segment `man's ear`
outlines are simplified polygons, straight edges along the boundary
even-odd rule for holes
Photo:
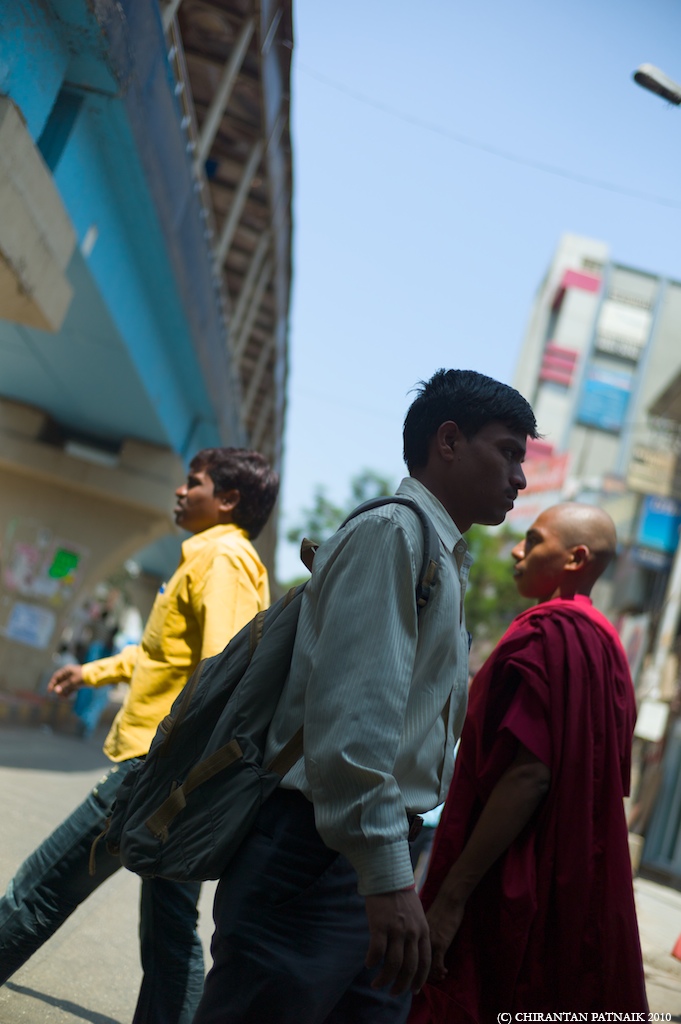
[[[241,499],[241,495],[239,489],[233,489],[216,495],[219,499],[219,511],[225,513],[232,513],[238,505]]]
[[[566,571],[582,571],[593,561],[593,557],[589,547],[585,544],[581,544],[570,549],[568,561],[564,567]]]
[[[434,447],[439,457],[448,462],[453,461],[455,457],[457,444],[461,442],[463,436],[457,424],[453,421],[445,421],[439,427],[434,438]]]

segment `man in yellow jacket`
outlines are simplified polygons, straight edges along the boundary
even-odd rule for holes
[[[175,522],[193,535],[183,543],[181,562],[171,579],[160,588],[139,646],[127,646],[120,654],[84,665],[68,665],[55,672],[47,689],[66,697],[81,686],[128,682],[131,689],[106,738],[104,752],[114,765],[78,809],[22,864],[0,901],[0,983],[4,982],[36,951],[91,892],[120,867],[119,860],[98,847],[94,876],[88,873],[91,842],[102,832],[121,784],[138,758],[146,755],[157,728],[200,660],[220,652],[232,638],[257,612],[270,604],[267,572],[251,543],[266,523],[278,494],[278,477],[259,453],[240,449],[221,448],[201,450],[191,462],[187,481],[176,492]],[[196,929],[199,886],[154,879],[142,882],[140,921],[141,956],[144,975],[133,1024],[190,1024],[203,987],[203,955]]]

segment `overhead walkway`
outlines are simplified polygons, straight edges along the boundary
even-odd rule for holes
[[[291,234],[291,157],[289,127],[289,80],[292,41],[290,1],[185,0],[160,6],[153,0],[0,0],[0,365],[0,688],[27,690],[39,679],[75,603],[94,582],[145,546],[144,566],[163,573],[176,555],[172,545],[147,547],[172,533],[173,492],[191,455],[201,447],[223,444],[256,446],[280,467],[284,428]],[[262,539],[263,555],[272,561],[275,526]]]

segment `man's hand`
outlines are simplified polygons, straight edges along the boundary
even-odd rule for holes
[[[65,698],[80,688],[84,685],[81,665],[77,664],[73,664],[64,666],[56,671],[51,678],[47,687],[47,691],[55,693]]]
[[[421,902],[414,890],[365,896],[366,910],[371,938],[365,964],[369,969],[382,963],[382,968],[372,983],[372,987],[377,989],[392,984],[391,993],[399,996],[410,989],[415,993],[419,991],[427,979],[431,962],[430,942],[427,923]]]
[[[432,953],[432,964],[429,976],[430,982],[440,982],[445,978],[448,972],[444,963],[444,959],[457,933],[463,918],[465,906],[465,901],[449,898],[445,890],[441,889],[438,895],[429,909],[427,915]]]

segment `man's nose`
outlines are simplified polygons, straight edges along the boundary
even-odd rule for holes
[[[526,478],[520,463],[515,468],[512,474],[511,480],[518,490],[525,490],[527,483]]]
[[[186,496],[187,492],[187,487],[186,483],[184,483],[178,487],[175,492],[176,497],[180,498]]]
[[[515,546],[511,552],[512,559],[517,562],[521,560],[524,556],[524,541],[521,541]]]

